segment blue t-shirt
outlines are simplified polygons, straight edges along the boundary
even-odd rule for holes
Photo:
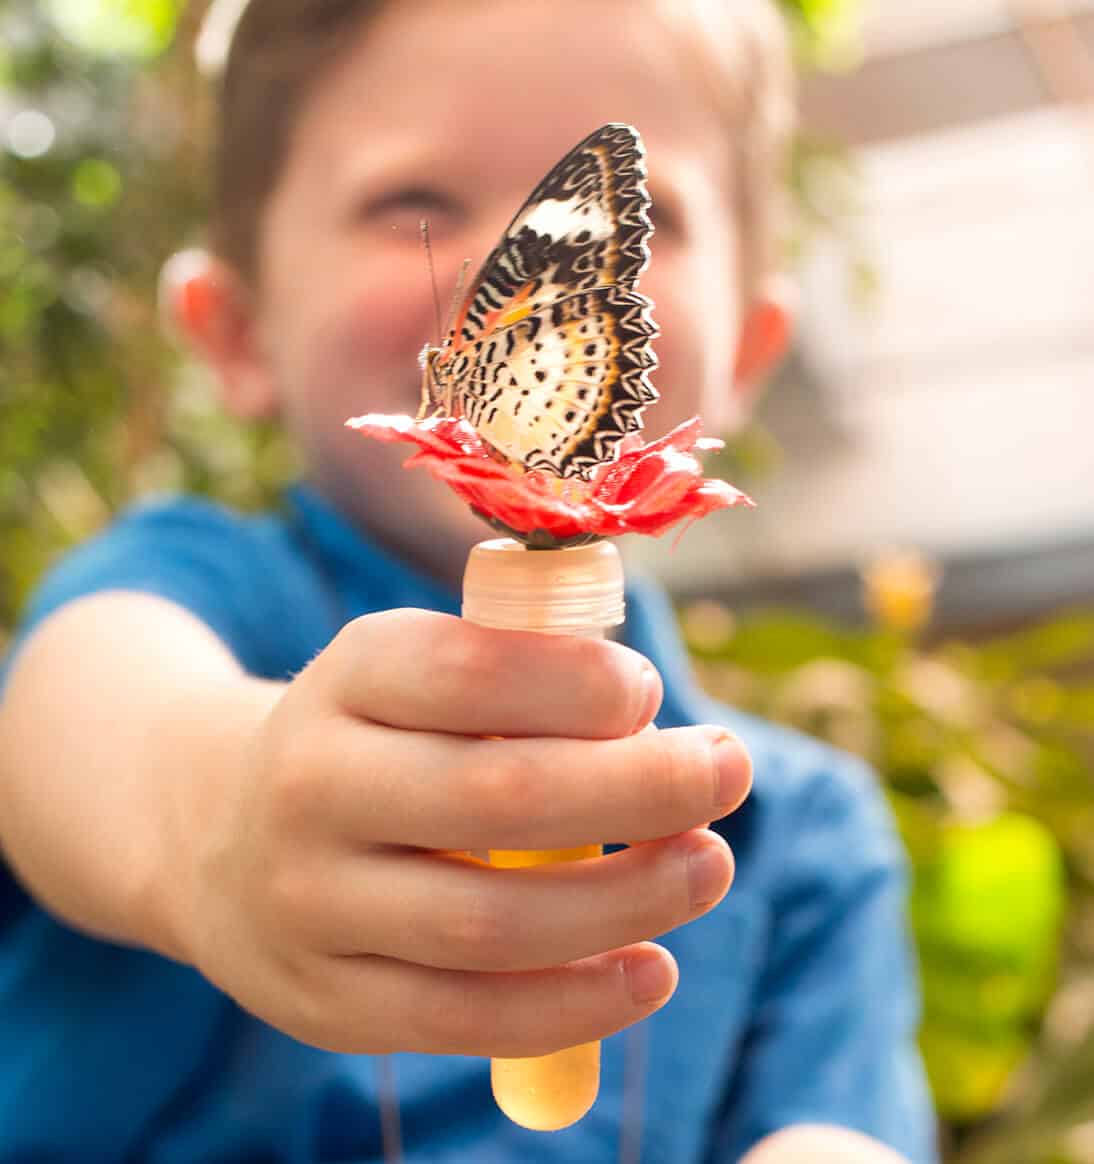
[[[742,739],[754,758],[754,790],[743,808],[716,825],[734,848],[737,876],[728,897],[713,911],[663,938],[681,967],[678,991],[656,1016],[604,1042],[601,1093],[591,1113],[569,1130],[541,1135],[512,1125],[492,1103],[487,1060],[402,1053],[385,1058],[330,1053],[303,1045],[247,1014],[194,970],[156,955],[84,937],[37,907],[0,863],[0,1160],[207,1164],[381,1160],[380,1079],[394,1076],[406,1163],[516,1164],[615,1161],[624,1135],[628,1158],[647,1164],[731,1164],[762,1135],[793,1122],[834,1122],[873,1134],[921,1164],[934,1160],[934,1125],[914,1038],[918,1007],[905,920],[905,859],[876,784],[862,764],[815,741],[718,705],[695,687],[668,603],[656,588],[641,582],[630,587],[624,639],[658,666],[667,692],[657,725],[722,722]],[[301,669],[352,616],[406,605],[457,613],[457,596],[367,541],[318,495],[297,486],[278,513],[248,518],[198,499],[170,499],[138,507],[58,565],[36,594],[22,633],[66,601],[105,589],[137,589],[172,599],[204,619],[254,675],[286,679]]]

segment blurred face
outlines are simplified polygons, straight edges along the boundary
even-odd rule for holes
[[[446,314],[460,265],[470,258],[472,274],[535,184],[577,142],[606,121],[629,121],[644,135],[654,207],[653,259],[639,286],[653,300],[662,335],[654,344],[661,364],[652,377],[662,399],[645,412],[647,435],[656,436],[699,411],[713,434],[729,420],[740,305],[729,134],[689,77],[688,64],[651,13],[621,0],[563,0],[518,6],[502,0],[389,4],[317,87],[300,115],[281,179],[268,204],[262,226],[255,310],[257,349],[274,406],[304,454],[312,482],[354,520],[437,576],[457,580],[470,545],[490,534],[438,481],[399,468],[411,448],[376,444],[342,428],[345,418],[365,411],[415,413],[420,396],[419,350],[438,341],[433,295],[417,224],[428,218],[442,314]]]

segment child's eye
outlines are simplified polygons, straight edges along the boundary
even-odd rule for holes
[[[408,186],[380,196],[362,207],[362,216],[374,224],[401,231],[410,231],[414,240],[418,242],[421,219],[428,220],[431,235],[440,235],[459,225],[464,215],[464,208],[458,200],[443,191],[423,186]]]
[[[656,231],[664,235],[677,233],[680,228],[679,217],[674,208],[666,199],[662,198],[653,201],[648,211],[648,215]]]

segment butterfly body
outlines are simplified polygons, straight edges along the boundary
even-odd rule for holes
[[[649,314],[652,303],[634,288],[649,259],[647,241],[652,233],[641,139],[631,126],[613,124],[602,127],[573,149],[537,186],[472,281],[443,344],[423,351],[423,405],[466,418],[500,457],[524,469],[587,478],[598,465],[611,460],[622,437],[641,428],[641,410],[658,396],[647,375],[657,364],[650,342],[658,331]]]

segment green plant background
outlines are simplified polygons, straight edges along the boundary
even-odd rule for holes
[[[1083,1164],[1094,1159],[1094,804],[1089,781],[1094,715],[1094,614],[1070,612],[1037,626],[979,641],[936,642],[878,623],[846,629],[795,611],[770,611],[739,621],[709,603],[681,614],[703,681],[718,695],[848,747],[872,761],[891,799],[914,865],[913,923],[926,995],[922,1039],[950,1161],[962,1164]],[[208,380],[173,349],[157,319],[157,278],[165,257],[200,237],[211,95],[193,67],[191,47],[203,6],[158,0],[0,0],[0,113],[37,109],[50,117],[56,135],[49,150],[0,153],[0,647],[35,580],[58,553],[93,532],[132,498],[164,488],[209,492],[245,509],[262,504],[293,469],[291,456],[275,432],[236,427],[218,413]],[[837,145],[801,139],[793,168],[801,250],[814,230],[836,228],[854,200],[854,167]],[[857,0],[784,0],[803,68],[840,68],[854,60],[859,13]],[[763,440],[754,436],[735,449],[739,466],[762,460]],[[870,287],[870,268],[851,257],[862,290]]]

